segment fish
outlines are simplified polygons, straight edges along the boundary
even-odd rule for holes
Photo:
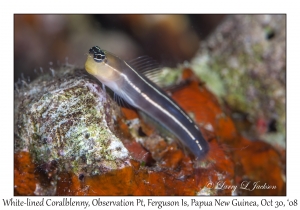
[[[194,156],[196,160],[200,160],[205,157],[209,150],[209,144],[204,138],[201,132],[196,124],[182,108],[156,84],[149,79],[143,71],[135,67],[140,65],[134,65],[127,62],[115,55],[97,46],[95,46],[89,49],[89,50],[85,66],[86,71],[100,81],[103,85],[108,87],[123,100],[131,106],[145,114],[158,123],[164,128],[174,135],[184,147],[188,149]]]

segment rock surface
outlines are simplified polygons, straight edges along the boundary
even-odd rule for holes
[[[246,136],[252,139],[260,138],[276,146],[285,147],[286,108],[285,110],[286,89],[286,15],[229,15],[201,45],[199,50],[192,62],[192,67],[200,78],[205,81],[209,89],[217,96],[220,101],[231,109],[232,116],[236,121],[240,131]]]

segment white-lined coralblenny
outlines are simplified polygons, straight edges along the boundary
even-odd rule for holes
[[[128,63],[111,53],[94,46],[89,51],[88,57],[85,66],[87,72],[97,78],[103,85],[107,86],[130,105],[139,110],[145,113],[156,121],[176,136],[181,143],[192,152],[196,159],[200,159],[204,157],[209,150],[208,142],[204,139],[198,127],[194,122],[178,104],[165,93],[165,92],[149,79]]]

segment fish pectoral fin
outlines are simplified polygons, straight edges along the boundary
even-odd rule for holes
[[[127,100],[123,98],[125,97],[125,98],[127,97],[123,95],[121,96],[115,93],[114,94],[114,98],[113,96],[115,103],[116,101],[118,105],[125,108],[131,109],[135,109],[135,107],[130,104],[130,103],[126,101]]]

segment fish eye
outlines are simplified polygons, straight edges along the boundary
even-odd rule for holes
[[[95,61],[100,63],[101,61],[102,63],[105,58],[105,54],[94,54],[94,57],[93,57]]]
[[[89,51],[89,53],[93,55],[94,62],[95,61],[99,63],[103,62],[104,61],[106,57],[104,52],[97,46],[92,47]]]

